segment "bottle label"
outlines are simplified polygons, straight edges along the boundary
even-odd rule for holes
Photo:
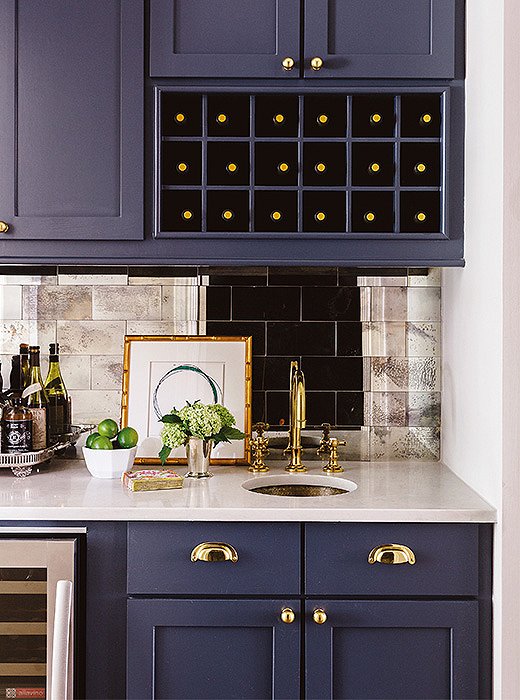
[[[30,407],[29,409],[33,418],[33,434],[32,438],[34,450],[40,450],[45,448],[47,444],[47,412],[45,408]]]
[[[22,394],[22,398],[24,399],[31,395],[32,394],[37,392],[41,390],[42,388],[41,383],[37,382],[30,385],[25,388]]]
[[[2,451],[9,453],[18,453],[29,452],[33,450],[32,441],[32,420],[2,420]]]

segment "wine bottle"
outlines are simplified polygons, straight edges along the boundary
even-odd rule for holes
[[[30,375],[29,356],[29,345],[24,343],[19,345],[20,363],[20,388],[22,392],[29,384]]]
[[[21,384],[20,357],[19,355],[13,355],[11,359],[10,382],[9,380],[11,394],[14,396],[20,396],[22,391]]]
[[[48,400],[46,392],[44,388],[40,367],[40,350],[39,346],[29,346],[30,364],[30,374],[29,385],[23,392],[26,398],[27,406],[32,414],[33,424],[33,450],[39,450],[43,449],[47,446],[48,440]]]
[[[1,422],[2,444],[2,452],[9,453],[18,453],[29,452],[33,450],[32,439],[32,430],[33,418],[31,412],[22,405],[20,396],[13,398],[13,405],[7,406],[3,409]]]
[[[71,420],[69,410],[69,399],[67,390],[61,373],[61,369],[59,359],[59,343],[51,343],[49,347],[49,367],[44,387],[48,400],[48,412],[49,434],[51,440],[69,432]]]

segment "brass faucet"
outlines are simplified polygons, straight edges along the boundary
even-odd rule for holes
[[[301,431],[306,425],[305,382],[303,372],[299,367],[297,361],[292,361],[290,367],[290,419],[289,442],[285,452],[290,454],[290,460],[286,470],[290,472],[304,472],[308,470],[301,462],[302,449],[301,444]]]

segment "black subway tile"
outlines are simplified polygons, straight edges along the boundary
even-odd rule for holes
[[[336,425],[339,427],[359,427],[364,425],[364,396],[363,392],[337,392],[337,412]]]
[[[231,287],[212,287],[206,287],[206,320],[231,320]]]
[[[232,308],[232,320],[268,320],[272,321],[283,320],[299,321],[300,317],[300,289],[296,287],[277,288],[273,287],[237,287],[233,289]]]
[[[331,287],[315,288],[309,287],[303,289],[302,304],[302,320],[327,320],[360,321],[360,289],[351,287]]]
[[[362,322],[337,322],[337,356],[362,356]]]
[[[338,271],[336,267],[293,267],[269,267],[268,272],[268,284],[274,286],[333,286],[337,285]]]
[[[265,422],[266,418],[265,405],[265,399],[266,395],[264,391],[252,391],[252,420],[253,424],[259,422]]]
[[[206,334],[209,336],[252,336],[253,340],[252,344],[253,348],[253,354],[261,355],[265,353],[265,324],[261,322],[243,322],[208,321],[206,324]]]
[[[311,429],[320,427],[322,423],[326,422],[335,425],[336,423],[336,401],[335,392],[331,391],[307,391],[306,396],[306,427]]]
[[[10,276],[14,276],[18,275],[23,276],[57,276],[57,266],[41,265],[0,265],[0,275]],[[78,266],[74,268],[74,274],[82,274],[81,267]]]
[[[128,270],[127,266],[104,266],[100,265],[94,266],[85,265],[79,266],[66,266],[58,265],[58,273],[61,275],[116,275],[127,274]],[[23,273],[27,275],[31,273]],[[152,273],[148,273],[149,276]]]
[[[338,390],[351,391],[363,389],[363,358],[359,357],[304,357],[302,361],[302,366],[305,376],[307,389],[314,390]]]
[[[267,322],[267,354],[284,356],[291,355],[333,355],[335,350],[335,324],[331,322]]]
[[[407,276],[408,272],[408,268],[374,268],[344,268],[339,270],[339,284],[345,286],[357,286],[357,277],[398,277]]]
[[[178,278],[197,277],[198,272],[196,267],[186,266],[130,266],[128,269],[128,273],[129,277],[135,277]],[[63,268],[60,267],[60,273]]]
[[[283,392],[266,392],[267,420],[273,430],[282,426],[289,427],[289,391]]]
[[[300,358],[294,357],[253,357],[253,390],[288,390],[290,381],[290,365],[291,361]]]
[[[209,276],[209,285],[252,286],[267,286],[267,267],[208,267],[199,269],[200,274],[204,276]]]

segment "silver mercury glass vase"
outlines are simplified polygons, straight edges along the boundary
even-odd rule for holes
[[[209,471],[211,451],[212,451],[213,441],[196,437],[189,437],[186,446],[186,450],[188,471],[184,476],[188,478],[208,478],[214,475]]]

